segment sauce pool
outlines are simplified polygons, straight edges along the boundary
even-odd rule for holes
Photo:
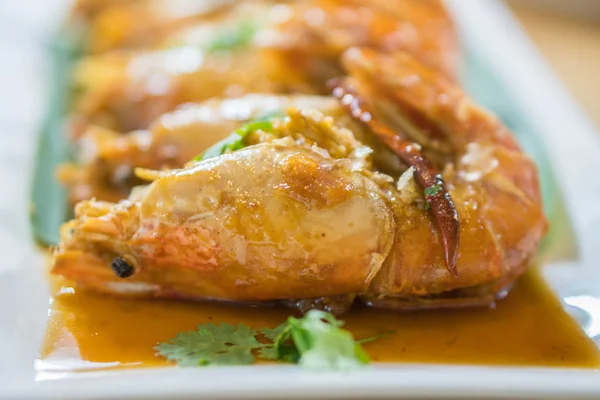
[[[584,367],[592,368],[600,366],[600,352],[596,346],[564,310],[557,300],[534,271],[527,274],[517,283],[506,299],[498,302],[496,308],[447,310],[416,312],[397,312],[373,309],[359,306],[343,317],[349,330],[359,339],[395,329],[395,334],[364,345],[373,362],[407,362],[529,366]],[[168,362],[155,354],[153,347],[175,336],[178,332],[194,330],[198,324],[227,322],[234,324],[242,323],[254,328],[276,327],[292,313],[291,309],[247,307],[218,304],[111,297],[62,287],[51,300],[47,332],[38,363],[38,373],[41,379],[52,377],[52,373],[76,372],[110,368],[166,366]]]

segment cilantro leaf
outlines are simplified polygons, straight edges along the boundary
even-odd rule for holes
[[[159,355],[176,362],[181,366],[250,364],[255,360],[252,351],[262,346],[255,338],[257,331],[240,324],[236,327],[230,324],[224,323],[219,326],[210,323],[198,326],[198,330],[180,333],[173,339],[166,343],[162,343],[155,347]]]
[[[267,120],[257,120],[250,122],[239,128],[234,132],[242,137],[245,137],[249,134],[255,131],[261,130],[265,132],[273,132],[273,125],[271,121]]]
[[[294,344],[290,342],[291,343],[282,343],[277,349],[278,360],[290,363],[297,364],[301,356]]]
[[[274,360],[279,360],[280,356],[278,351],[273,344],[265,344],[258,351],[260,358]]]
[[[353,369],[368,363],[368,357],[359,344],[356,344],[350,332],[341,328],[343,322],[337,320],[331,314],[316,310],[311,310],[301,319],[290,317],[288,321],[291,337],[300,355],[298,363],[302,366],[314,369]]]
[[[287,326],[287,322],[285,322],[274,328],[264,328],[260,330],[261,335],[262,334],[268,339],[272,341],[275,341],[280,334],[285,330]]]
[[[425,196],[433,196],[435,195],[442,190],[442,186],[439,184],[434,184],[424,189],[424,192]]]
[[[210,52],[228,50],[240,48],[250,45],[258,30],[258,25],[252,21],[244,20],[233,26],[233,28],[229,27],[217,33],[217,34],[206,47],[206,50]]]
[[[304,367],[314,369],[353,369],[368,363],[369,359],[361,344],[389,335],[394,332],[387,332],[368,338],[355,341],[350,332],[342,328],[344,322],[337,320],[332,314],[312,309],[302,318],[289,317],[286,322],[274,328],[260,329],[260,333],[272,343],[259,343],[256,338],[259,332],[242,325],[235,326],[224,323],[219,326],[211,323],[198,326],[197,330],[178,334],[175,338],[166,343],[161,343],[155,348],[160,355],[183,366],[222,365],[236,365],[251,364],[254,360],[253,350],[257,350],[260,358],[299,364]]]
[[[264,120],[259,120],[250,122],[237,129],[230,135],[224,139],[218,142],[209,148],[201,155],[194,158],[195,161],[201,161],[220,156],[221,155],[228,151],[233,151],[241,149],[245,147],[244,139],[251,133],[258,130],[265,132],[273,132],[273,125],[270,121]]]
[[[295,344],[291,340],[291,333],[292,329],[289,323],[289,320],[274,329],[280,332],[278,334],[274,339],[274,347],[277,355],[277,359],[281,361],[294,363],[298,362],[300,358],[300,354]]]
[[[259,350],[259,354],[262,358],[276,360],[281,360],[280,352],[275,342],[279,336],[287,327],[287,323],[283,323],[275,328],[264,328],[260,330],[260,333],[268,339],[274,343],[270,344],[264,344]]]
[[[370,359],[367,353],[366,352],[358,342],[355,342],[354,347],[354,352],[356,359],[360,364],[364,365],[370,363]]]
[[[280,361],[290,363],[296,364],[300,358],[298,351],[294,344],[290,340],[290,342],[283,343],[278,346],[271,344],[266,344],[258,350],[260,358]]]

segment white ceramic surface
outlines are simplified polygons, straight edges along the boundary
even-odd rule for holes
[[[385,365],[351,373],[311,373],[292,367],[258,367],[203,369],[154,369],[107,373],[93,372],[62,379],[35,379],[34,364],[45,328],[48,294],[42,273],[43,257],[36,252],[29,236],[28,207],[29,182],[37,129],[44,109],[45,67],[48,61],[43,46],[53,23],[58,20],[64,1],[28,0],[13,3],[6,0],[0,3],[0,144],[0,255],[0,399],[53,399],[138,398],[153,399],[202,397],[207,398],[373,398],[377,397],[430,398],[535,397],[558,398],[600,398],[600,371],[569,369],[467,367],[444,365]],[[481,52],[526,113],[548,147],[574,229],[578,248],[577,255],[544,266],[545,276],[566,304],[577,308],[582,326],[590,336],[600,338],[600,209],[597,205],[600,198],[600,147],[597,134],[525,38],[503,6],[494,0],[455,0],[450,3],[466,39],[481,48]]]

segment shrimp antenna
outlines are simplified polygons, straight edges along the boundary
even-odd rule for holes
[[[373,119],[373,115],[356,91],[344,79],[334,79],[329,82],[329,86],[333,89],[333,94],[350,113],[352,117],[367,127],[390,148],[394,151],[403,163],[414,168],[414,176],[419,186],[424,190],[427,203],[430,207],[436,225],[441,235],[443,247],[445,264],[447,269],[454,277],[458,277],[456,262],[460,240],[460,224],[457,211],[451,197],[446,188],[441,175],[431,161],[422,154],[418,145],[405,139],[400,134],[395,132],[380,122]]]

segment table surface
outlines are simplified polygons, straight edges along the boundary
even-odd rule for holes
[[[595,124],[600,133],[600,21],[582,20],[575,17],[542,11],[523,4],[518,0],[507,1],[516,17],[548,62],[554,71],[564,83],[579,104]]]

